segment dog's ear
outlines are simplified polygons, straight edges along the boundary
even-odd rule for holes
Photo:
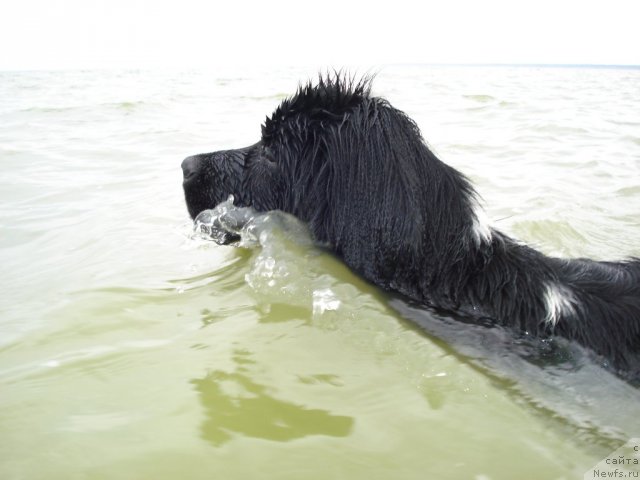
[[[409,271],[416,272],[416,263],[422,259],[433,259],[450,252],[456,239],[472,222],[471,200],[474,195],[466,179],[456,171],[438,160],[425,144],[415,123],[404,114],[379,98],[370,98],[363,101],[360,107],[346,114],[343,120],[325,131],[323,138],[323,170],[316,184],[314,197],[325,197],[324,213],[310,220],[311,229],[320,240],[328,241],[350,266],[371,280],[391,284],[403,270],[405,279]]]

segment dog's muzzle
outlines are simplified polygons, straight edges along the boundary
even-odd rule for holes
[[[181,166],[183,173],[183,181],[185,182],[197,176],[201,166],[201,160],[200,156],[196,155],[185,158],[182,162]]]

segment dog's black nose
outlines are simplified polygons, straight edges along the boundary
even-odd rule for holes
[[[196,156],[191,156],[184,159],[181,165],[183,172],[183,177],[185,181],[192,177],[196,175],[200,167],[200,159]]]

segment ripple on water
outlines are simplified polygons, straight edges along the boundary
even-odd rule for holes
[[[476,94],[474,95],[463,95],[464,98],[480,103],[488,103],[493,102],[496,100],[493,96],[484,94]]]
[[[0,158],[5,166],[0,181],[4,282],[0,319],[5,347],[0,350],[0,431],[9,462],[0,462],[0,478],[71,478],[79,476],[197,478],[214,471],[226,479],[301,477],[319,471],[331,478],[443,478],[527,478],[577,478],[638,428],[638,392],[589,363],[552,369],[514,355],[514,340],[486,328],[474,336],[460,323],[451,324],[450,336],[422,333],[389,306],[390,297],[351,272],[341,262],[282,225],[283,218],[264,219],[265,234],[255,234],[238,249],[186,238],[175,226],[186,219],[179,164],[186,155],[253,143],[259,134],[251,119],[262,118],[310,72],[292,69],[266,72],[0,72]],[[377,77],[374,91],[409,113],[444,160],[474,179],[476,187],[507,233],[529,241],[552,253],[615,257],[638,252],[640,197],[638,182],[639,70],[386,67]]]

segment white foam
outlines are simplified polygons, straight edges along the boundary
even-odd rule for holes
[[[327,289],[315,290],[313,292],[313,314],[321,314],[326,311],[330,311],[337,310],[339,307],[341,302],[329,288],[325,288]]]

